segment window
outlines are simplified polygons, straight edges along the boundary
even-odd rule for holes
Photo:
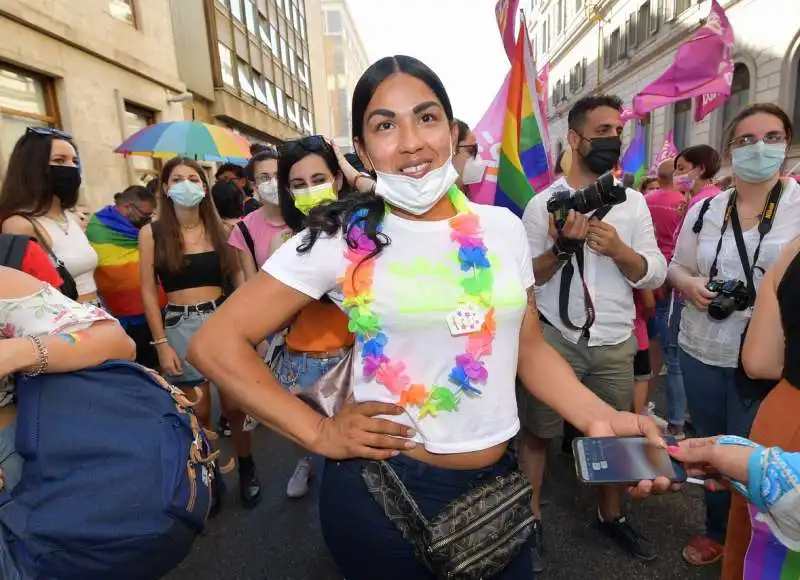
[[[245,6],[246,24],[248,31],[254,35],[257,35],[257,31],[258,21],[256,15],[256,10],[252,0],[244,0]]]
[[[651,131],[651,116],[649,112],[644,119],[638,121],[639,125],[644,126],[645,153],[645,159],[647,160],[651,159],[651,142],[652,138]]]
[[[575,7],[576,13],[582,9],[583,7],[583,0],[576,0],[575,3]]]
[[[269,80],[265,80],[265,84],[266,104],[272,113],[277,114],[278,112],[275,101],[275,89],[273,85]]]
[[[298,117],[298,112],[297,103],[290,97],[286,97],[286,111],[288,119],[290,122],[299,127],[300,125],[300,121]]]
[[[285,38],[281,37],[280,40],[281,53],[280,56],[283,66],[288,68],[288,51],[286,42]]]
[[[303,85],[307,88],[309,88],[309,69],[308,65],[302,64],[300,75],[300,79]]]
[[[55,95],[51,80],[0,63],[0,151],[7,160],[17,141],[25,132],[27,126],[46,127],[55,127],[59,125],[56,109]]]
[[[675,8],[674,13],[676,16],[687,10],[691,7],[692,0],[673,0]]]
[[[248,63],[238,58],[237,64],[237,68],[239,84],[241,91],[250,96],[255,97],[252,79],[252,73]]]
[[[279,87],[275,87],[275,92],[277,109],[277,113],[280,117],[284,119],[286,118],[286,114],[284,106],[284,100],[283,93]]]
[[[134,0],[109,0],[109,9],[112,17],[136,27],[136,17],[134,5]]]
[[[232,59],[232,54],[230,49],[221,43],[218,43],[218,47],[220,60],[221,74],[223,84],[233,87],[235,87]]]
[[[141,108],[126,102],[125,105],[125,118],[124,122],[125,132],[124,138],[127,138],[142,129],[156,123],[155,112]],[[144,156],[134,155],[131,159],[136,173],[139,178],[139,181],[143,184],[153,178],[158,176],[160,168],[156,159]]]
[[[265,17],[261,16],[260,18],[259,33],[260,38],[264,46],[266,46],[270,51],[274,53],[273,45],[270,37],[269,26],[267,22]]]
[[[565,9],[564,0],[558,0],[557,7],[556,33],[559,34],[563,31],[564,27],[565,15]]]
[[[333,10],[329,10],[325,12],[325,34],[339,34],[342,32],[342,28],[341,13],[337,11]]]
[[[748,103],[750,90],[750,75],[749,70],[746,65],[739,63],[735,65],[730,96],[724,105],[723,112],[723,131],[725,131],[733,118],[739,111],[743,107]]]
[[[606,49],[604,55],[604,64],[606,68],[611,68],[619,61],[621,52],[620,29],[618,28],[612,32],[610,36],[606,41]]]
[[[264,88],[264,79],[259,74],[254,74],[253,79],[253,86],[256,100],[260,103],[266,106],[267,104],[267,99]]]
[[[681,151],[689,145],[690,136],[692,128],[692,99],[686,99],[674,104],[673,110],[673,140],[678,151]]]
[[[243,17],[242,6],[241,4],[242,0],[230,0],[231,9],[230,7],[231,14],[234,18],[241,22],[243,21]]]
[[[636,36],[637,44],[643,44],[650,38],[650,17],[651,13],[650,2],[648,1],[641,5],[638,11],[637,20]]]

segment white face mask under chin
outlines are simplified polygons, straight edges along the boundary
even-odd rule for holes
[[[469,185],[478,183],[482,180],[485,173],[486,167],[485,161],[479,157],[469,157],[466,162],[462,174],[461,179],[464,185]]]
[[[422,215],[430,211],[447,192],[459,176],[449,156],[443,165],[420,178],[414,178],[399,174],[387,173],[375,170],[377,178],[375,192],[390,204],[413,215]]]

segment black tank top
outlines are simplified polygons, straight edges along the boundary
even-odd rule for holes
[[[214,251],[206,252],[184,255],[184,263],[178,271],[172,271],[161,265],[155,263],[155,271],[166,293],[192,288],[217,286],[226,289],[219,253]],[[158,247],[160,235],[160,222],[154,222],[151,227],[155,247]]]
[[[785,350],[783,378],[796,387],[800,388],[800,301],[798,297],[800,293],[800,253],[792,261],[786,270],[777,290],[777,295],[785,339]]]

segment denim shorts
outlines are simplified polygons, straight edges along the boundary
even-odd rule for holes
[[[314,358],[305,353],[288,352],[284,349],[281,353],[276,356],[273,371],[277,380],[283,387],[291,392],[306,391],[320,378],[332,368],[341,360],[343,356],[334,356],[326,358]]]
[[[0,468],[3,472],[3,477],[5,484],[5,491],[12,491],[22,476],[23,459],[15,450],[16,421],[14,421],[1,430],[0,428]],[[1,575],[0,578],[6,578]]]
[[[167,380],[176,386],[185,388],[200,385],[205,381],[205,377],[194,367],[186,361],[186,356],[189,342],[205,321],[210,317],[213,312],[191,312],[187,311],[177,312],[167,310],[165,317],[164,327],[166,337],[179,358],[182,366],[182,374],[177,376],[164,375]]]

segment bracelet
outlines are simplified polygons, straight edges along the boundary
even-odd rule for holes
[[[30,336],[29,338],[38,356],[38,366],[32,371],[25,374],[29,377],[34,377],[46,372],[49,366],[49,351],[39,336]]]
[[[168,343],[168,339],[167,337],[163,337],[156,340],[150,341],[150,346],[155,346]]]

